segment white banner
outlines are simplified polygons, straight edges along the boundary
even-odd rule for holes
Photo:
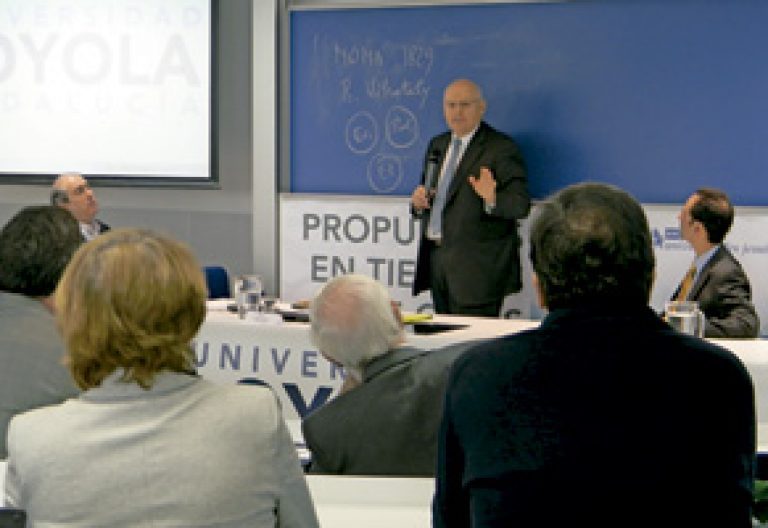
[[[415,270],[419,223],[411,219],[407,198],[399,198],[356,196],[313,196],[282,195],[280,210],[280,295],[284,300],[311,299],[319,288],[333,276],[354,272],[368,275],[380,281],[388,287],[394,300],[400,301],[405,309],[415,311],[431,303],[430,295],[424,294],[414,298],[411,293]]]
[[[343,371],[326,360],[311,344],[308,325],[274,324],[265,324],[239,319],[233,314],[209,312],[203,325],[193,344],[197,370],[204,378],[220,383],[265,383],[271,386],[283,403],[284,416],[290,420],[297,420],[326,401],[340,388],[343,381]]]

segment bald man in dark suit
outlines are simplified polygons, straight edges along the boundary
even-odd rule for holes
[[[471,81],[460,78],[446,88],[443,102],[445,118],[450,130],[432,139],[428,146],[421,183],[412,193],[411,202],[413,213],[422,220],[422,224],[413,294],[430,289],[436,313],[498,317],[505,295],[519,291],[522,286],[519,256],[518,222],[527,216],[530,206],[526,173],[520,151],[512,139],[481,120],[487,107],[480,88]],[[438,180],[434,186],[428,180]]]

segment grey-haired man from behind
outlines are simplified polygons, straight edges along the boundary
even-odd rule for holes
[[[364,275],[348,274],[329,281],[311,303],[312,338],[319,351],[331,362],[344,367],[347,377],[341,394],[307,416],[302,425],[304,439],[313,456],[309,472],[355,475],[399,475],[426,476],[435,475],[437,434],[442,413],[444,388],[450,365],[472,342],[467,342],[433,350],[423,350],[407,345],[399,310],[382,284]]]

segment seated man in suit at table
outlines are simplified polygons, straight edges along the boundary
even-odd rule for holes
[[[335,278],[326,284],[311,303],[312,339],[319,350],[328,360],[345,368],[347,379],[341,394],[307,416],[302,423],[303,436],[312,456],[310,472],[340,474],[434,476],[437,431],[440,420],[445,382],[450,363],[470,345],[463,343],[432,351],[419,350],[405,345],[405,336],[399,312],[384,286],[367,276],[350,274]]]
[[[63,363],[65,348],[56,328],[53,315],[53,293],[68,262],[82,242],[78,224],[68,212],[53,206],[35,206],[22,209],[0,230],[0,365],[0,460],[6,457],[6,431],[9,421],[15,414],[46,405],[59,403],[80,393]]]
[[[722,338],[756,338],[760,329],[759,320],[751,298],[751,288],[749,280],[740,264],[729,250],[723,245],[723,241],[733,222],[734,209],[726,194],[720,190],[709,188],[701,188],[691,195],[678,215],[682,237],[691,244],[695,254],[695,259],[687,275],[682,281],[673,295],[671,300],[686,300],[697,301],[706,318],[705,337]]]
[[[530,252],[540,304],[549,311],[538,328],[487,341],[469,350],[452,365],[439,439],[436,493],[433,506],[433,527],[533,527],[588,526],[592,528],[709,526],[743,528],[750,527],[755,436],[755,411],[752,381],[744,366],[731,352],[710,342],[674,331],[648,306],[655,268],[651,236],[642,207],[628,193],[604,184],[587,183],[568,187],[541,205],[530,230]]]

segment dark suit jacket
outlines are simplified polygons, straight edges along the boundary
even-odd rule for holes
[[[518,221],[527,216],[530,206],[526,174],[520,152],[513,140],[482,122],[467,148],[457,168],[449,188],[443,213],[443,231],[442,246],[452,266],[447,272],[448,282],[454,295],[464,304],[486,304],[521,289],[522,283],[520,275]],[[424,234],[428,225],[430,209],[421,214],[421,238],[413,287],[414,295],[430,288],[430,248]],[[483,201],[467,181],[470,175],[478,177],[483,165],[491,170],[497,182],[496,193],[496,207],[492,214],[486,214]],[[440,152],[439,164],[442,164],[451,136],[449,131],[430,140],[424,167],[426,172],[429,154],[434,151]],[[426,175],[422,173],[422,185]]]
[[[705,337],[724,338],[753,338],[757,336],[760,328],[759,319],[751,300],[751,290],[750,283],[740,264],[727,248],[721,246],[701,271],[688,296],[688,300],[697,301],[706,318]],[[679,285],[671,299],[677,296],[680,287]]]
[[[646,306],[608,308],[586,308],[551,311],[539,328],[489,341],[465,353],[453,366],[449,380],[439,442],[437,485],[434,506],[434,527],[560,527],[564,526],[615,527],[666,527],[700,526],[749,528],[755,442],[755,414],[752,383],[744,365],[729,351],[703,340],[674,331]]]
[[[307,416],[302,423],[303,437],[313,456],[309,472],[357,475],[435,475],[437,432],[441,417],[445,383],[451,362],[474,343],[465,342],[432,351],[420,350],[409,347],[399,348],[373,361],[365,370],[363,384],[344,394],[338,396]]]

